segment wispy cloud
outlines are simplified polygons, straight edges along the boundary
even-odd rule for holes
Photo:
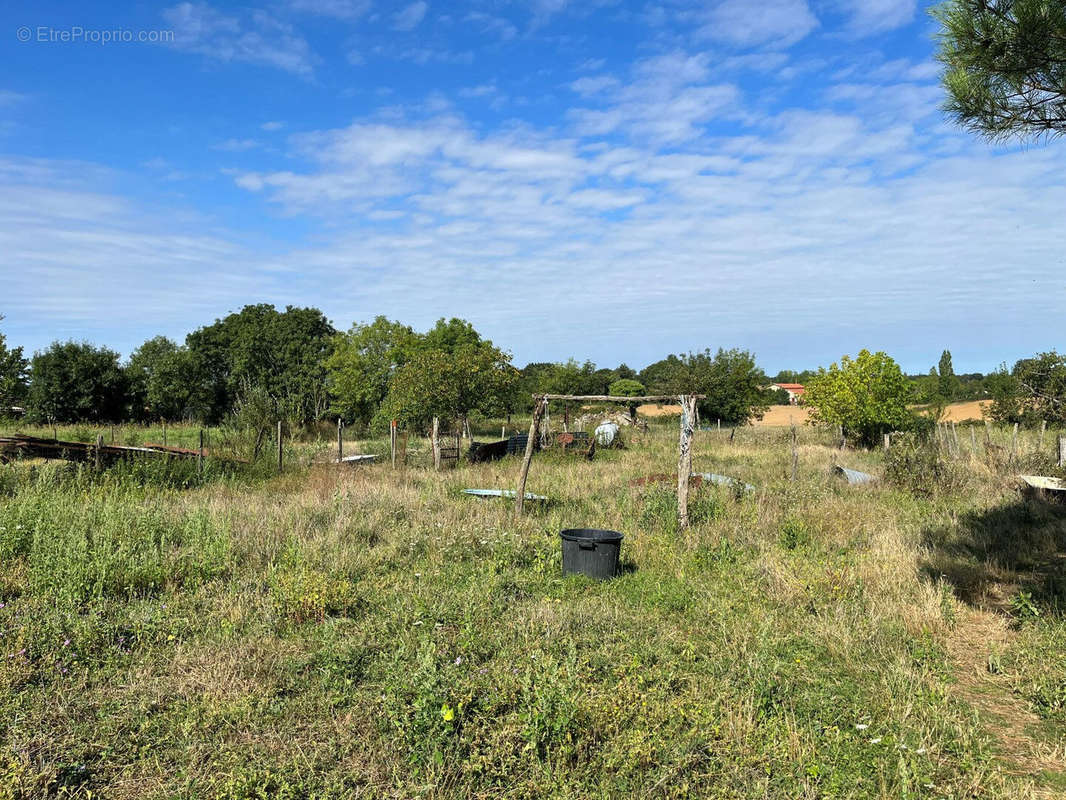
[[[238,139],[240,138],[231,138],[212,146],[213,149],[225,152],[242,152],[257,148],[262,144],[256,140],[248,138]]]
[[[371,4],[370,0],[287,0],[287,5],[290,10],[300,12],[335,18],[343,20],[354,20],[363,16],[369,11]]]
[[[172,28],[175,36],[172,46],[178,49],[196,53],[221,62],[242,62],[281,69],[303,76],[310,76],[316,58],[306,40],[295,32],[291,26],[262,11],[253,11],[245,18],[225,15],[205,3],[184,2],[163,11],[163,17]]]
[[[393,26],[396,30],[403,31],[407,31],[412,30],[420,24],[425,16],[428,9],[428,3],[423,0],[417,0],[396,13],[393,18]]]
[[[914,18],[917,4],[916,0],[833,0],[833,6],[847,17],[850,32],[861,37],[890,31],[910,23]]]
[[[703,10],[691,14],[701,24],[696,33],[701,38],[739,46],[757,46],[769,44],[787,46],[802,39],[818,27],[818,21],[805,0],[764,0],[758,3],[747,0],[718,0],[711,3]]]

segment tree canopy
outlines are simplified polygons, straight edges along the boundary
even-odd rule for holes
[[[336,335],[332,352],[326,363],[328,385],[333,398],[333,411],[348,421],[369,424],[387,396],[393,376],[413,355],[418,343],[417,334],[407,326],[378,315],[370,324],[354,324],[347,333]]]
[[[132,418],[178,420],[203,414],[205,407],[205,396],[203,383],[194,355],[188,350],[162,335],[148,340],[132,353],[126,368],[129,384],[129,399]]]
[[[118,353],[107,348],[93,346],[87,342],[54,342],[47,350],[35,354],[31,362],[28,404],[31,415],[39,421],[71,422],[86,421],[100,422],[124,419],[126,415],[127,377],[120,365]]]
[[[1005,365],[988,379],[993,402],[990,411],[990,416],[997,421],[1032,424],[1042,420],[1055,424],[1066,424],[1066,357],[1052,350],[1026,359],[1019,360],[1009,372]]]
[[[23,355],[23,347],[8,348],[4,334],[0,333],[0,416],[4,415],[10,408],[24,401],[27,389],[27,379],[28,361]],[[0,322],[4,317],[0,316]]]
[[[818,373],[806,386],[804,401],[811,409],[812,422],[841,425],[846,437],[866,445],[875,445],[884,433],[909,428],[913,418],[907,406],[912,391],[911,386],[895,361],[883,352],[871,353],[863,348],[854,359],[846,355],[828,369],[820,368]]]
[[[288,306],[284,312],[277,311],[272,304],[248,305],[241,310],[189,334],[186,343],[206,384],[207,416],[209,420],[219,420],[233,409],[238,395],[252,386],[262,386],[275,400],[279,415],[306,424],[316,421],[324,415],[329,405],[325,377],[325,366],[336,332],[319,309]]]
[[[961,126],[991,139],[1030,138],[1060,134],[1066,130],[1066,4],[1060,0],[948,0],[931,10],[940,25],[938,59],[945,67],[942,82],[947,94],[944,109]]]

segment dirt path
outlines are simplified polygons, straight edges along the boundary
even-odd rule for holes
[[[1041,725],[1041,719],[1029,709],[1025,701],[1011,690],[1009,677],[990,669],[991,662],[1007,650],[1014,635],[1008,625],[1008,619],[1004,614],[966,607],[946,643],[949,656],[955,667],[957,683],[954,687],[955,694],[975,709],[986,729],[994,739],[1006,773],[1033,780],[1032,796],[1039,798],[1062,797],[1061,783],[1055,779],[1057,787],[1045,786],[1042,773],[1051,773],[1053,777],[1066,775],[1066,760],[1062,749],[1035,738],[1031,732]]]

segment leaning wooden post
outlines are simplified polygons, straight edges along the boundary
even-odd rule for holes
[[[792,460],[790,480],[794,482],[797,479],[798,465],[797,432],[796,426],[792,423],[791,428],[791,452]]]
[[[521,467],[516,491],[515,508],[516,515],[521,515],[523,512],[526,482],[538,436],[540,424],[547,406],[547,400],[542,397],[536,397],[533,415],[528,435],[525,453]]]
[[[282,422],[280,419],[277,424],[277,469],[280,474],[283,468],[282,428]]]
[[[98,434],[96,441],[94,456],[95,469],[100,472],[102,465],[102,456],[103,436]]]
[[[199,475],[203,474],[204,441],[204,434],[202,429],[199,430],[199,447],[197,455],[197,471]]]
[[[693,433],[696,397],[682,394],[679,398],[681,406],[681,411],[679,439],[678,482],[678,522],[680,530],[684,530],[689,526],[688,505],[688,494],[692,463],[691,454],[691,442]]]
[[[338,455],[337,460],[339,464],[343,462],[343,440],[342,436],[343,426],[342,419],[338,417],[337,426],[337,445]]]

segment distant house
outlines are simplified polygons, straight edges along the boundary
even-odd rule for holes
[[[805,385],[793,383],[775,383],[770,385],[770,390],[784,390],[788,395],[790,405],[797,405],[803,397],[805,390]]]

